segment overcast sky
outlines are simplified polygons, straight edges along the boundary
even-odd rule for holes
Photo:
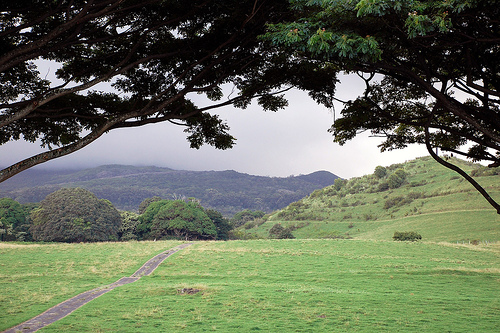
[[[200,150],[190,149],[183,128],[169,123],[149,125],[140,128],[113,130],[83,149],[64,157],[44,163],[39,167],[48,168],[76,168],[93,167],[107,164],[152,165],[182,170],[233,170],[254,175],[286,177],[292,175],[306,174],[321,170],[329,171],[343,178],[350,178],[372,173],[377,165],[385,166],[428,155],[424,146],[416,146],[397,151],[381,153],[377,147],[381,139],[362,135],[343,146],[334,143],[331,134],[327,132],[333,121],[333,112],[315,103],[304,92],[294,91],[287,95],[291,101],[289,107],[278,112],[264,112],[255,104],[245,110],[228,107],[215,111],[227,122],[231,129],[231,134],[237,138],[236,146],[232,149],[224,151],[217,150],[209,146],[204,146]],[[0,165],[6,166],[37,153],[41,150],[38,145],[19,141],[0,146]],[[337,97],[341,99],[353,99],[356,93],[362,90],[361,82],[353,77],[349,77],[337,88]],[[337,117],[340,110],[338,104]]]

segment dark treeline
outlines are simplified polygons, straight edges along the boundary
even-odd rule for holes
[[[145,199],[139,206],[138,213],[130,211],[118,211],[109,200],[99,198],[89,191],[81,188],[62,188],[46,196],[39,204],[22,204],[10,198],[0,198],[0,241],[82,242],[176,239],[187,240],[227,240],[236,236],[232,234],[232,229],[255,219],[264,217],[265,212],[248,210],[237,213],[231,220],[226,218],[218,211],[202,207],[199,200],[194,198],[167,200],[157,196]]]

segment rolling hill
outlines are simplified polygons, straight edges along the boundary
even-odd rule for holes
[[[500,216],[472,186],[456,173],[443,167],[429,157],[423,157],[401,164],[396,164],[385,168],[385,176],[379,177],[373,174],[338,182],[334,185],[317,190],[305,197],[270,215],[265,223],[242,226],[241,230],[256,237],[267,237],[272,226],[278,223],[285,227],[289,227],[296,238],[349,238],[379,240],[390,240],[396,231],[416,231],[422,235],[423,240],[455,242],[494,242],[500,240]],[[472,174],[475,178],[496,200],[500,200],[500,177],[497,170],[484,167],[453,158],[453,162]],[[396,184],[392,184],[396,173],[404,173],[404,181],[396,188]]]
[[[0,184],[0,197],[9,197],[21,203],[40,202],[46,195],[64,187],[82,187],[92,192],[98,197],[110,200],[118,209],[135,211],[144,199],[157,196],[167,199],[183,197],[194,197],[200,200],[203,207],[215,209],[228,216],[245,209],[258,210],[269,212],[286,207],[290,203],[298,200],[316,190],[332,184],[339,177],[327,171],[319,171],[307,175],[291,176],[287,178],[255,176],[233,171],[188,171],[150,166],[143,167],[119,165],[107,165],[94,168],[79,170],[52,170],[34,169],[28,170]]]

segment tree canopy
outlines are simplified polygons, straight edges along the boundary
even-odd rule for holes
[[[20,239],[17,231],[22,225],[26,224],[26,216],[21,204],[14,200],[9,198],[0,198],[0,241],[6,241]]]
[[[121,215],[108,200],[102,199],[98,199],[95,195],[88,191],[80,188],[64,188],[48,195],[45,199],[40,202],[40,206],[31,212],[32,224],[30,230],[35,241],[78,242],[88,242],[118,240],[118,231],[122,221]]]
[[[224,150],[235,144],[227,124],[210,111],[227,104],[244,109],[255,98],[264,109],[275,111],[287,105],[282,92],[292,87],[308,90],[317,101],[328,105],[330,101],[323,92],[332,91],[334,84],[330,69],[317,62],[298,62],[257,37],[265,32],[266,23],[277,23],[290,18],[287,0],[196,0],[190,1],[168,0],[102,0],[86,1],[80,0],[42,1],[21,0],[3,2],[0,6],[0,144],[21,139],[32,142],[38,141],[48,150],[0,170],[0,182],[34,165],[69,154],[86,146],[110,130],[168,121],[185,127],[191,147],[198,148],[205,143]],[[50,82],[46,67],[41,73],[40,64],[49,60],[58,80]],[[208,102],[192,97],[202,94]]]
[[[436,148],[448,153],[490,163],[490,167],[498,167],[500,163],[500,61],[500,10],[499,1],[489,0],[390,1],[385,0],[290,0],[291,5],[295,13],[295,19],[288,22],[271,25],[265,37],[291,56],[307,61],[318,60],[340,72],[357,73],[365,83],[364,93],[350,101],[337,100],[343,103],[342,117],[336,119],[331,129],[336,142],[343,144],[363,131],[370,131],[372,135],[384,137],[385,141],[380,145],[381,151],[404,148],[413,143],[425,144],[430,154],[440,163],[459,172],[473,184],[500,214],[500,207],[473,179],[460,169],[436,154]]]
[[[217,228],[212,219],[208,216],[203,207],[197,202],[193,200],[187,202],[180,200],[159,200],[151,203],[139,218],[140,223],[137,228],[142,239],[159,239],[178,238],[187,240],[208,239],[216,239],[217,235]],[[215,215],[211,213],[210,214],[215,220]]]

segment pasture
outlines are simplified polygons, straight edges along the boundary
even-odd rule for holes
[[[131,284],[117,288],[84,306],[65,318],[41,330],[47,332],[203,332],[209,331],[230,332],[264,331],[269,332],[467,332],[495,332],[500,328],[500,249],[499,243],[477,246],[446,243],[374,241],[370,240],[297,240],[262,240],[219,242],[197,242],[169,258],[151,275]],[[122,276],[128,276],[154,255],[179,243],[162,241],[94,244],[20,245],[0,244],[2,274],[0,278],[1,330],[9,328],[80,292],[115,281]]]

